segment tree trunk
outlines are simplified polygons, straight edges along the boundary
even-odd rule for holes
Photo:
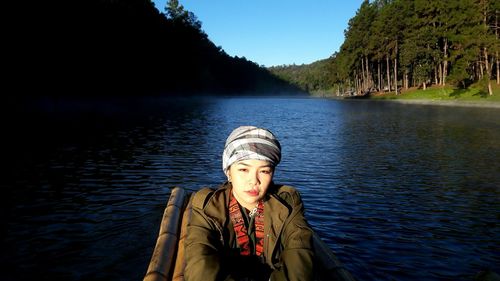
[[[394,82],[395,94],[398,95],[398,84],[397,65],[398,47],[398,43],[396,40],[396,44],[394,54]]]
[[[497,50],[496,55],[496,75],[497,85],[500,85],[500,76],[499,59],[499,55]]]
[[[359,87],[359,74],[358,76],[357,71],[355,71],[354,76],[354,93],[357,95]]]
[[[442,70],[442,63],[439,63],[438,68],[439,85],[443,85],[442,76],[443,76],[442,73],[443,73]]]
[[[354,79],[355,81],[355,95],[357,95],[359,91],[359,75],[356,74]]]
[[[448,64],[448,51],[447,53],[448,46],[448,42],[447,38],[445,38],[444,43],[444,59],[443,63],[442,80],[442,84],[443,86],[446,85],[447,68]]]
[[[497,85],[500,85],[500,76],[499,59],[499,54],[497,50],[496,52],[496,75]],[[498,10],[495,10],[495,34],[498,41],[499,37],[498,30],[499,29],[498,20]]]
[[[483,62],[482,64],[480,60],[478,63],[479,63],[479,77],[480,75],[479,79],[483,79],[484,75],[484,69]]]
[[[366,84],[365,73],[364,61],[364,57],[362,55],[361,60],[361,77],[360,77],[362,82],[361,87],[363,89],[364,89]]]
[[[423,85],[423,90],[426,90],[426,83],[424,80]]]
[[[439,76],[439,66],[435,66],[434,75],[434,82],[435,80],[434,84],[436,85],[439,85],[438,74]]]
[[[378,83],[377,85],[378,91],[381,91],[381,69],[380,60],[378,60],[377,63],[377,77]],[[498,69],[498,58],[497,60],[497,71]]]
[[[387,72],[386,70],[387,76],[387,84],[388,90],[390,93],[391,89],[391,83],[390,74],[390,70],[389,55],[387,54],[386,58]]]
[[[395,94],[398,95],[398,87],[397,83],[398,79],[397,74],[397,59],[395,56],[394,61],[394,82]]]
[[[491,83],[491,73],[489,64],[487,48],[485,46],[484,51],[484,56],[486,72],[487,76],[488,89],[488,93],[491,97],[493,95]]]
[[[373,81],[370,69],[369,63],[368,56],[365,57],[365,62],[367,78],[367,88],[370,89],[373,87]]]
[[[394,62],[394,73],[395,91],[396,95],[398,95],[398,83],[397,66],[398,48],[398,43],[396,39],[395,53]]]
[[[405,82],[406,80],[405,85],[405,86],[406,91],[409,87],[409,76],[407,71],[406,70],[405,77]]]

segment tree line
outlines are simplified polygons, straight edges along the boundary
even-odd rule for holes
[[[41,95],[58,96],[156,95],[245,94],[291,92],[300,92],[298,88],[272,75],[268,70],[245,58],[229,56],[221,47],[214,44],[202,29],[202,24],[193,13],[186,11],[178,1],[170,0],[162,13],[163,7],[156,8],[151,0],[97,0],[65,1],[61,0],[45,1],[26,0],[22,1],[5,1],[3,9],[7,23],[4,41],[4,80],[9,91],[3,94],[7,96],[37,96]]]
[[[345,40],[340,49],[329,58],[327,64],[321,62],[306,66],[285,66],[270,68],[272,72],[299,85],[303,88],[316,90],[333,89],[339,93],[354,91],[358,94],[368,93],[374,91],[394,91],[397,95],[402,88],[419,87],[424,89],[430,85],[452,85],[465,88],[476,82],[483,85],[488,94],[492,95],[491,79],[495,79],[497,84],[500,84],[499,52],[500,48],[499,29],[499,20],[500,2],[491,0],[380,0],[370,1],[366,0],[362,3],[355,16],[349,20],[348,27],[344,32]],[[313,79],[307,74],[316,70],[324,71],[328,74]]]

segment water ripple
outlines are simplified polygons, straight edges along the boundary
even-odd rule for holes
[[[359,280],[470,280],[480,270],[487,268],[500,272],[500,225],[500,180],[499,176],[500,142],[500,124],[495,110],[403,105],[384,103],[346,102],[318,99],[246,98],[238,99],[177,99],[137,103],[133,106],[114,104],[115,115],[95,110],[91,113],[68,110],[40,114],[19,141],[18,154],[9,159],[12,165],[2,186],[7,198],[2,210],[5,228],[2,232],[2,253],[0,262],[12,269],[3,280],[29,280],[35,278],[75,280],[97,280],[112,279],[141,280],[155,243],[161,217],[171,189],[174,185],[196,190],[203,186],[216,186],[224,180],[220,159],[224,139],[234,127],[251,124],[270,128],[279,136],[283,147],[283,160],[276,173],[275,181],[296,186],[301,192],[309,222]],[[24,144],[33,139],[40,139],[37,143]]]

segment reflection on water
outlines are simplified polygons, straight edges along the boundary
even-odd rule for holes
[[[224,180],[221,168],[221,154],[225,137],[237,126],[250,124],[270,128],[280,138],[283,148],[283,160],[278,169],[275,181],[295,185],[302,193],[309,221],[359,280],[471,280],[478,271],[488,268],[500,273],[500,228],[498,224],[500,216],[500,122],[498,109],[436,107],[378,102],[285,98],[219,98],[212,99],[117,102],[109,101],[98,106],[92,102],[46,104],[42,111],[12,117],[16,122],[6,124],[4,172],[2,214],[2,252],[0,262],[9,269],[2,280],[29,280],[35,278],[59,280],[140,280],[144,275],[155,243],[161,217],[170,190],[174,185],[196,190],[203,186],[215,186]]]

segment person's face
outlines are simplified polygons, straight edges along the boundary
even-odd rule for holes
[[[244,207],[249,210],[252,210],[257,205],[259,200],[263,198],[269,187],[272,181],[274,169],[269,162],[261,160],[242,160],[231,165],[228,171],[228,179],[232,182],[233,190],[233,194],[237,201]]]

